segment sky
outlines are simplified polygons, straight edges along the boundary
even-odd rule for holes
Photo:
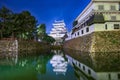
[[[49,33],[53,27],[52,24],[56,20],[64,20],[68,32],[71,31],[72,27],[72,24],[73,22],[76,18],[82,11],[87,5],[91,0],[0,0],[0,9],[3,5],[4,6],[16,13],[19,13],[26,10],[30,12],[34,17],[35,15],[36,20],[38,21],[37,24],[44,24],[42,23],[46,24],[46,31],[49,35]]]

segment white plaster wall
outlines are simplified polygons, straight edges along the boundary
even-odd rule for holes
[[[109,73],[111,77],[111,80],[120,80],[118,78],[118,74],[120,74],[120,72],[98,72],[97,74],[97,78],[100,80],[110,80],[109,77]]]
[[[88,17],[88,15],[92,14],[92,10],[94,9],[94,6],[91,1],[88,5],[82,12],[76,19],[76,21],[77,19],[79,23],[80,22],[87,17]]]
[[[94,24],[95,31],[105,31],[105,27],[104,24]]]
[[[104,15],[104,19],[107,20],[111,20],[111,16],[116,16],[116,20],[120,20],[120,14],[117,14],[113,13],[115,14],[111,14],[107,13],[109,14],[102,14]]]
[[[95,10],[99,10],[98,6],[100,5],[104,5],[104,10],[111,10],[111,5],[115,6],[116,8],[114,9],[119,10],[119,3],[111,3],[107,2],[109,3],[104,2],[106,3],[100,2],[98,3],[94,3],[94,8]]]
[[[108,28],[107,30],[114,30],[114,24],[120,24],[120,22],[108,22],[104,23],[107,24]]]
[[[71,39],[78,38],[78,37],[86,35],[91,33],[95,31],[95,29],[94,25],[90,25],[92,26],[87,26],[77,31],[73,34],[70,36],[70,34],[68,38],[66,38],[66,41]],[[89,32],[86,32],[86,28],[89,27]],[[83,29],[84,33],[82,34],[81,32]],[[78,34],[79,31],[79,36]],[[75,35],[76,33],[76,37]]]

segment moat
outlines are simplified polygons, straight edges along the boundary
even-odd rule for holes
[[[120,53],[93,53],[98,55],[92,56],[91,57],[90,53],[84,53],[79,51],[69,50],[49,50],[51,51],[40,52],[42,51],[30,52],[27,51],[23,52],[8,52],[0,53],[0,80],[120,80]]]

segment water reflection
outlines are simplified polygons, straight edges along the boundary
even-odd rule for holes
[[[32,53],[32,55],[27,55],[25,54],[30,54],[30,52],[25,52],[21,53],[20,51],[20,53],[16,52],[7,52],[5,53],[0,53],[0,80],[38,80],[38,79],[36,75],[42,74],[46,74],[46,65],[49,60],[52,56],[54,54],[51,54],[47,55],[46,53],[42,54],[42,55],[38,53]],[[19,54],[21,55],[18,55]]]
[[[120,53],[112,53],[114,52],[108,53],[85,53],[78,51],[69,50],[65,50],[65,53],[67,53],[66,57],[68,58],[68,62],[74,67],[75,74],[78,79],[79,80],[120,80]],[[95,56],[92,56],[93,55]]]
[[[16,51],[12,52],[7,52],[7,55],[6,52],[4,52],[0,53],[0,64],[3,65],[13,65],[17,64],[18,58],[18,52]]]
[[[76,78],[74,74],[74,71],[71,65],[68,64],[67,59],[66,57],[65,59],[65,54],[60,50],[52,50],[50,53],[49,51],[45,53],[46,52],[26,52],[28,51],[22,52],[13,52],[7,53],[9,52],[4,53],[0,53],[0,80],[76,80]]]
[[[65,50],[65,52],[64,52],[60,50],[53,50],[50,52],[51,51],[45,52],[23,52],[14,52],[0,53],[0,80],[120,80],[120,53],[84,53],[79,51],[69,50]]]
[[[55,50],[54,52],[55,54],[50,61],[51,65],[52,63],[53,71],[57,74],[64,74],[65,76],[67,69],[67,62],[64,57],[63,53],[59,50],[57,51]]]

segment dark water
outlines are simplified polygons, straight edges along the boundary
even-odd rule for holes
[[[0,53],[0,80],[120,80],[120,53],[84,53],[79,51],[67,50],[63,51],[59,50],[50,50],[52,51],[44,52],[14,52],[4,53]]]

